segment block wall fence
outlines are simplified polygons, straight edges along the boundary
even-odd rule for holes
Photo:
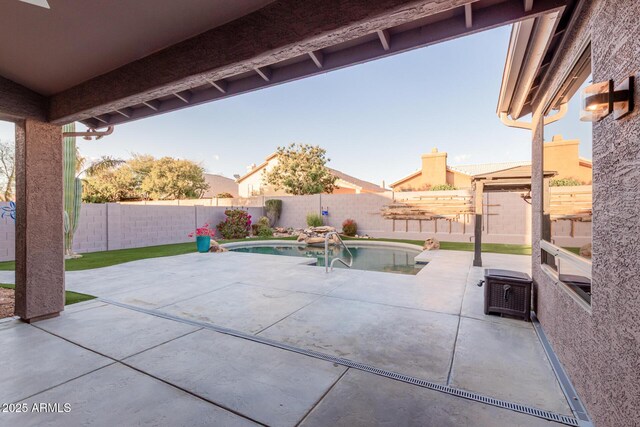
[[[219,205],[215,206],[216,200],[188,200],[161,202],[114,203],[104,204],[83,204],[78,228],[74,240],[74,250],[80,253],[188,242],[192,240],[187,235],[198,226],[207,223],[214,225],[225,219],[224,211],[230,206],[245,209],[256,219],[263,215],[263,203],[270,198],[261,196],[248,199],[219,199]],[[324,216],[325,224],[341,229],[342,221],[350,217],[358,223],[358,234],[367,234],[373,237],[421,240],[430,237],[435,237],[442,241],[473,242],[474,215],[462,215],[458,220],[410,221],[384,219],[380,214],[381,209],[393,200],[412,199],[435,192],[408,192],[396,193],[388,192],[375,194],[344,194],[272,197],[283,201],[282,215],[277,225],[286,227],[305,228],[307,213],[320,213],[322,209],[328,210],[328,216]],[[522,193],[485,193],[483,223],[483,243],[531,244],[531,206],[521,197]],[[591,223],[576,223],[571,237],[571,224],[567,221],[556,221],[554,225],[554,242],[561,246],[580,246],[590,241]],[[7,217],[0,220],[0,261],[14,260],[15,238],[14,221]],[[438,192],[443,195],[467,195],[465,190]],[[8,205],[0,201],[0,207]]]
[[[474,228],[474,215],[462,215],[456,220],[441,219],[429,221],[407,220],[391,220],[383,218],[380,214],[381,209],[393,200],[412,199],[426,195],[433,196],[435,192],[418,192],[342,194],[278,197],[271,198],[283,200],[283,210],[278,226],[306,227],[306,214],[311,213],[320,213],[322,209],[328,211],[328,215],[324,216],[325,224],[341,229],[342,222],[349,217],[358,223],[358,234],[367,234],[373,237],[420,240],[429,237],[435,237],[442,241],[465,242],[473,242]],[[531,244],[531,205],[522,198],[523,193],[511,192],[485,193],[483,215],[483,243]],[[591,222],[574,223],[572,237],[570,221],[556,221],[553,226],[554,242],[561,246],[579,247],[591,241]],[[437,192],[441,195],[470,195],[467,190]]]
[[[224,220],[226,207],[192,206],[135,205],[112,203],[106,204],[82,204],[79,225],[74,238],[74,250],[80,253],[141,247],[194,241],[187,236],[198,226],[208,223],[214,226]],[[15,255],[15,238],[14,221],[7,217],[0,220],[0,261],[13,260]],[[261,207],[244,208],[254,217],[259,218],[264,211]],[[0,203],[0,207],[6,206],[6,203]]]

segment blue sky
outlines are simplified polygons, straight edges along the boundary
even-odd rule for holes
[[[112,135],[101,140],[89,142],[79,139],[78,144],[83,155],[94,159],[104,154],[127,159],[133,153],[146,153],[158,156],[172,156],[201,162],[208,172],[231,176],[245,173],[248,165],[261,162],[279,146],[295,142],[319,145],[327,149],[331,167],[378,184],[383,180],[388,184],[418,169],[421,155],[435,147],[448,153],[449,164],[498,162],[530,159],[530,132],[501,125],[495,112],[510,31],[508,26],[487,32],[283,85],[116,127]],[[565,119],[547,128],[547,140],[552,134],[561,133],[566,137],[590,138],[590,124],[576,123],[577,119]],[[0,140],[14,139],[12,125],[0,122]],[[568,114],[578,116],[575,104]],[[581,154],[590,158],[590,151],[585,148]]]

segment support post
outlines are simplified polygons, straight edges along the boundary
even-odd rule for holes
[[[546,177],[543,177],[542,194],[542,212],[541,239],[552,243],[553,232],[552,234],[552,225],[550,213],[550,178]],[[541,261],[555,268],[556,266],[554,257],[544,251],[541,251]]]
[[[27,322],[31,322],[57,316],[64,308],[64,225],[62,135],[61,127],[32,119],[16,122],[16,274],[15,313]]]
[[[475,182],[475,195],[474,199],[475,205],[475,220],[474,243],[474,255],[473,266],[482,267],[482,229],[483,197],[483,190],[484,186],[482,182]]]

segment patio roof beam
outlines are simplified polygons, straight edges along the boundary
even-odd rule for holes
[[[228,84],[225,80],[214,81],[212,80],[208,80],[208,83],[216,89],[221,93],[225,94],[227,92],[227,88]]]
[[[122,108],[124,109],[116,110],[114,111],[124,117],[129,118],[131,117],[132,109],[130,108]]]
[[[104,115],[92,117],[94,119],[106,125],[108,125],[110,122],[110,118],[108,114],[104,114]]]
[[[323,64],[324,58],[322,51],[312,51],[308,53],[308,54],[314,63],[319,69],[323,68]]]
[[[470,3],[465,5],[464,4],[465,18],[465,25],[467,29],[468,29],[472,28],[473,24],[473,19],[472,4]]]
[[[384,50],[387,51],[390,49],[391,43],[389,31],[384,29],[382,30],[378,30],[377,33],[381,43]]]
[[[147,101],[143,101],[144,106],[145,105],[154,111],[158,112],[160,109],[161,102],[157,100],[149,100]]]
[[[256,73],[264,80],[267,82],[271,81],[272,76],[272,72],[270,68],[268,67],[257,67],[259,68],[255,68]]]
[[[354,40],[381,29],[401,25],[463,5],[471,0],[377,0],[373,1],[351,0],[278,0],[254,12],[96,77],[51,97],[50,115],[53,122],[60,123],[84,119],[113,110],[140,104],[144,100],[157,98],[204,84],[206,79],[217,80],[298,56],[312,50],[317,50],[334,45],[338,42]]]
[[[187,91],[177,92],[173,94],[173,95],[182,101],[187,104],[189,104],[192,94],[190,91],[186,90]]]
[[[528,12],[532,10],[533,9],[533,5],[534,1],[532,0],[524,0],[524,8],[525,12]]]
[[[48,103],[46,97],[34,92],[27,88],[1,76],[0,77],[0,120],[5,120],[12,121],[30,118],[41,120],[46,120],[48,113]]]
[[[163,99],[161,103],[151,104],[158,109],[134,107],[130,119],[116,114],[112,114],[111,125],[137,120],[155,115],[228,97],[334,70],[445,41],[518,21],[528,17],[536,17],[555,10],[562,10],[565,0],[537,0],[533,12],[525,13],[520,0],[512,0],[473,10],[473,28],[467,28],[465,22],[460,18],[460,14],[435,22],[405,30],[386,28],[393,37],[393,44],[389,44],[389,50],[384,50],[375,30],[368,34],[376,34],[375,39],[364,37],[361,43],[347,43],[343,49],[322,50],[322,69],[313,61],[305,60],[289,61],[282,65],[272,62],[267,71],[260,66],[261,74],[254,68],[240,72],[237,78],[225,78],[226,86],[220,86],[221,80],[210,79],[193,88],[190,103],[186,104],[177,98]],[[96,123],[90,119],[82,121],[89,126]],[[310,50],[306,50],[303,55],[309,55]],[[150,101],[145,101],[147,107]],[[313,50],[314,54],[319,50]]]

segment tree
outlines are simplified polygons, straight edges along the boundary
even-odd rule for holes
[[[87,171],[83,189],[83,201],[91,203],[99,203],[116,202],[122,200],[140,198],[133,170],[125,164],[117,167],[106,167],[94,170]]]
[[[149,171],[143,178],[140,188],[149,198],[156,200],[169,200],[191,198],[200,198],[209,187],[204,178],[204,169],[200,166],[192,161],[175,159],[170,157],[164,157],[153,162]]]
[[[209,187],[204,178],[204,171],[202,167],[192,161],[175,159],[170,157],[156,159],[152,156],[135,154],[130,160],[120,165],[107,164],[103,167],[95,170],[88,170],[83,200],[94,203],[115,202],[130,199],[143,199],[162,200],[192,198],[199,198]]]
[[[330,159],[325,158],[326,150],[317,146],[305,144],[292,144],[287,147],[277,147],[277,162],[273,168],[264,173],[263,180],[266,184],[271,185],[277,190],[284,189],[287,193],[295,195],[317,194],[325,192],[332,193],[335,188],[335,183],[337,179],[325,165]]]
[[[13,143],[0,141],[0,200],[9,201],[13,200],[15,193],[15,146]]]

